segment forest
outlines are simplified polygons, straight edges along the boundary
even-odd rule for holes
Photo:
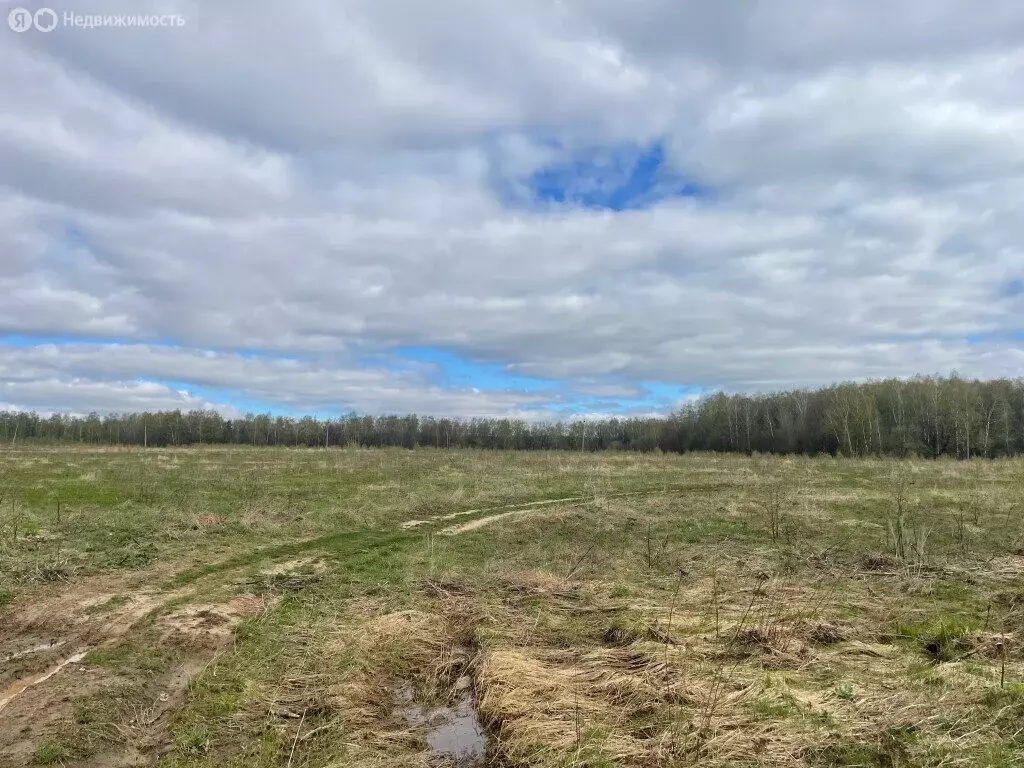
[[[597,451],[610,450],[684,452],[697,451],[854,456],[987,457],[1015,456],[1024,453],[1024,379],[979,381],[949,375],[852,383],[763,394],[715,394],[687,404],[665,417],[615,417],[539,423],[507,418],[441,418],[410,415],[348,415],[325,419],[248,414],[240,418],[226,418],[214,411],[167,412],[41,416],[32,412],[10,411],[0,412],[0,440],[16,445],[20,440],[142,446],[241,444],[256,446],[454,448]]]

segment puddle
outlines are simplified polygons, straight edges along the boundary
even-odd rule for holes
[[[486,754],[486,735],[479,725],[469,677],[462,677],[456,687],[460,699],[452,706],[427,709],[415,703],[412,686],[406,683],[396,693],[398,710],[411,725],[425,727],[428,746],[432,755],[444,758],[459,768],[483,768]]]
[[[3,658],[2,663],[6,663],[32,654],[48,651],[60,647],[66,643],[63,641],[54,641],[56,642],[46,643],[11,654]]]
[[[22,679],[0,692],[0,712],[12,701],[30,688],[45,682],[54,676],[66,666],[83,660],[88,653],[88,649],[84,649],[59,663],[46,672],[36,676]]]

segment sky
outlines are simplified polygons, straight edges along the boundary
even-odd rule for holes
[[[195,408],[287,414],[391,413],[560,419],[594,415],[664,413],[709,391],[749,392],[956,370],[966,377],[1019,377],[1024,365],[1024,2],[990,0],[816,0],[289,0],[49,0],[59,24],[53,29],[0,30],[0,407],[76,413]],[[75,25],[73,18],[150,15],[174,19],[166,26]],[[43,4],[0,0],[2,17]]]

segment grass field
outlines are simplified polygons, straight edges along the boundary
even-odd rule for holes
[[[873,460],[414,450],[87,449],[19,446],[0,453],[0,765],[333,766],[485,765],[548,768],[623,766],[1024,766],[1024,599],[1024,463]],[[483,758],[447,758],[452,742]]]

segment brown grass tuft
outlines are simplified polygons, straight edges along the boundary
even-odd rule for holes
[[[797,634],[792,628],[780,625],[775,625],[768,628],[756,626],[738,630],[732,643],[748,653],[757,651],[761,653],[761,666],[767,669],[801,668],[814,659],[813,651]]]
[[[814,645],[833,645],[850,639],[849,633],[841,627],[833,623],[825,621],[801,621],[794,628],[794,633],[804,641]]]
[[[624,684],[628,676],[599,668],[597,664],[575,664],[571,653],[535,650],[503,650],[487,653],[478,670],[478,682],[481,692],[478,704],[481,715],[496,731],[503,758],[511,764],[524,764],[541,768],[565,765],[565,756],[597,749],[605,759],[628,765],[644,765],[652,750],[645,740],[623,732],[622,724],[625,714],[606,693],[611,689],[628,694]]]
[[[1015,639],[1013,633],[1005,633],[979,632],[966,636],[960,641],[969,654],[979,658],[992,660],[997,659],[1011,658],[1014,654],[1015,649]]]

